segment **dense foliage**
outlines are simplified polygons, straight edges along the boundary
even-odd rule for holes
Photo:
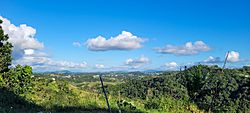
[[[235,69],[229,70],[231,69],[222,70],[222,69],[215,66],[210,67],[206,66],[199,65],[190,68],[182,73],[185,77],[186,83],[184,84],[188,90],[190,98],[190,101],[195,103],[201,108],[207,111],[220,112],[249,112],[249,107],[250,109],[249,102],[250,98],[246,96],[241,97],[238,95],[248,95],[250,90],[250,86],[249,82],[250,80],[248,76],[248,75],[241,74],[245,72],[243,72]],[[243,91],[242,87],[244,87],[244,91]],[[242,101],[239,100],[244,100]]]
[[[132,99],[136,98],[145,99],[147,100],[145,106],[147,108],[158,109],[162,108],[161,104],[162,97],[167,98],[172,98],[176,100],[180,100],[185,103],[188,107],[190,103],[197,105],[199,108],[209,112],[249,112],[250,108],[250,79],[248,74],[249,72],[248,67],[244,67],[243,69],[227,69],[223,70],[217,66],[209,66],[197,65],[190,68],[177,74],[165,75],[150,77],[146,77],[138,79],[134,79],[128,80],[124,83],[116,86],[117,91],[122,95]]]

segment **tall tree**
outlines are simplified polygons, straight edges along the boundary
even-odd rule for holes
[[[12,47],[13,47],[11,43],[8,42],[9,37],[8,36],[7,34],[5,35],[1,25],[0,26],[0,73],[8,72],[9,68],[9,67],[11,64],[12,56],[11,58]],[[2,24],[2,22],[4,21],[0,20],[0,24]]]
[[[1,25],[2,24],[2,20],[0,20],[0,87],[4,87],[11,91],[14,91],[14,93],[19,94],[24,92],[28,89],[31,82],[31,80],[32,68],[29,66],[24,66],[18,65],[12,68],[9,68],[9,67],[12,63],[11,64],[12,58],[11,54],[12,52],[12,44],[9,42],[8,41],[9,38],[7,34],[5,35]]]

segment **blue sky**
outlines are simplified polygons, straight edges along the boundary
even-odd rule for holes
[[[17,27],[21,24],[25,24],[36,30],[35,34],[32,38],[37,39],[37,43],[42,43],[44,47],[27,47],[24,49],[31,49],[36,51],[36,53],[42,54],[47,60],[38,64],[23,60],[32,57],[25,54],[19,55],[22,57],[16,57],[14,63],[33,65],[35,70],[38,71],[65,69],[75,71],[93,71],[116,70],[145,70],[152,69],[167,70],[178,69],[179,66],[194,64],[200,62],[207,64],[216,64],[221,65],[221,62],[224,58],[227,51],[231,51],[228,67],[238,67],[244,65],[250,65],[249,59],[250,57],[249,51],[250,33],[250,2],[239,0],[235,1],[225,0],[195,0],[191,1],[181,0],[160,1],[150,0],[109,0],[103,1],[99,0],[83,1],[68,1],[64,0],[60,1],[42,0],[10,0],[3,0],[1,3],[0,16],[8,20]],[[107,40],[111,37],[117,38],[123,31],[129,32],[138,39],[142,39],[143,41],[135,41],[131,39],[128,45],[122,46],[124,40],[101,42],[95,43],[91,41],[92,47],[87,47],[87,40],[96,39],[99,35]],[[102,51],[96,51],[90,48],[102,43]],[[192,49],[186,50],[185,43],[192,42]],[[195,46],[195,41],[202,41],[202,44]],[[74,46],[73,42],[80,43],[80,47]],[[132,46],[127,46],[135,43],[141,47]],[[36,61],[36,58],[33,54],[32,60]],[[84,62],[83,67],[79,62]],[[53,69],[54,66],[62,67]],[[173,45],[167,48],[166,45]],[[18,47],[20,43],[15,43]],[[158,50],[164,50],[162,53]],[[49,65],[45,62],[51,62]],[[215,60],[218,56],[220,59]],[[16,46],[16,50],[19,50]]]

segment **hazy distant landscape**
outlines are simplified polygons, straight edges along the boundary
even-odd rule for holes
[[[0,17],[0,113],[250,113],[250,45],[250,1],[244,0],[231,1],[227,0],[181,0],[175,1],[163,0],[67,0],[1,0]]]
[[[148,73],[142,72],[117,72],[95,73],[73,73],[69,71],[63,71],[27,74],[21,71],[24,78],[19,78],[19,82],[9,78],[1,79],[2,86],[1,93],[1,112],[14,112],[19,113],[34,112],[54,112],[75,113],[84,112],[109,113],[107,107],[101,86],[99,75],[103,76],[105,90],[107,91],[108,97],[112,112],[133,113],[153,113],[172,112],[185,113],[222,112],[249,112],[250,100],[249,102],[250,88],[250,67],[246,67],[237,69],[226,69],[224,70],[216,66],[208,66],[199,65],[188,68],[187,70],[170,72],[152,72]],[[28,81],[27,86],[23,86],[19,83],[23,81]],[[18,84],[10,86],[9,82]],[[15,76],[19,76],[20,71],[18,71]]]

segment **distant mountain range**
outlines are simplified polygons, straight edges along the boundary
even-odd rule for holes
[[[40,72],[36,72],[38,73],[51,74],[71,74],[76,72],[72,72],[68,70],[57,70],[59,71],[54,71]]]
[[[156,70],[152,70],[138,71],[117,71],[103,72],[74,72],[67,70],[59,70],[57,71],[53,71],[41,72],[37,72],[37,73],[52,74],[74,74],[89,73],[98,73],[96,74],[101,73],[149,73],[164,72],[162,71]]]

